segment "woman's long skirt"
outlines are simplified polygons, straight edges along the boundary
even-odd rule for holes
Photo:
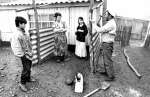
[[[57,33],[55,39],[55,50],[54,54],[57,56],[62,56],[67,55],[67,38],[65,34],[66,33]]]
[[[76,39],[76,43],[75,54],[79,57],[86,57],[87,55],[86,47],[86,43],[85,42],[81,42],[77,40]]]

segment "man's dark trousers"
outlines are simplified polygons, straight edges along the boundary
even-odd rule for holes
[[[32,61],[26,58],[26,56],[22,56],[24,57],[21,57],[21,61],[22,61],[23,68],[21,76],[21,84],[26,84],[26,81],[27,83],[30,79],[31,71]]]
[[[113,48],[113,43],[114,42],[110,43],[103,42],[102,45],[102,51],[103,57],[104,67],[107,74],[109,78],[113,78],[114,76],[113,62],[111,58],[112,58]]]

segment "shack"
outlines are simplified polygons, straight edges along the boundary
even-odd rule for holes
[[[52,27],[52,23],[54,20],[53,16],[55,12],[60,12],[62,15],[62,20],[65,21],[68,28],[67,36],[68,40],[68,44],[74,45],[75,43],[75,34],[76,28],[78,23],[77,22],[78,17],[81,16],[84,18],[86,24],[88,25],[89,23],[89,0],[36,0],[36,5],[40,7],[37,7],[39,23],[40,28],[48,28]],[[15,16],[22,16],[26,18],[28,20],[27,29],[28,30],[32,28],[35,28],[34,13],[34,12],[32,9],[32,0],[13,0],[12,2],[6,3],[1,3],[0,6],[0,21],[4,21],[0,23],[0,28],[2,41],[9,41],[10,39],[10,37],[13,31],[15,30],[14,21]],[[95,1],[94,5],[96,6],[97,4],[101,2],[101,0],[95,0]],[[89,41],[86,42],[89,43]]]
[[[35,2],[38,15],[39,33],[39,35],[37,35],[37,33],[35,24],[35,16],[33,8],[32,0],[13,0],[12,2],[6,3],[1,3],[0,6],[0,21],[3,21],[0,23],[1,27],[0,26],[1,33],[1,37],[2,41],[10,41],[11,35],[14,31],[15,33],[15,23],[14,23],[16,15],[17,16],[22,16],[27,19],[28,23],[27,24],[26,30],[29,35],[30,35],[32,44],[33,54],[33,64],[39,63],[52,53],[54,49],[54,38],[53,40],[54,34],[52,30],[52,25],[54,21],[54,19],[53,17],[55,12],[60,12],[62,15],[62,20],[65,21],[68,29],[67,33],[66,33],[68,45],[75,45],[75,38],[76,38],[75,34],[76,28],[78,24],[78,17],[82,16],[83,17],[86,24],[89,25],[89,20],[90,16],[89,11],[90,7],[90,0],[36,0]],[[93,7],[95,7],[103,1],[100,0],[94,0]],[[87,37],[87,46],[90,42],[90,38],[88,37],[89,35]],[[96,16],[96,12],[95,13],[94,11],[93,16]]]

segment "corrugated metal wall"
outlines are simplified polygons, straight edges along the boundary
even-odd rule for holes
[[[38,14],[54,14],[56,12],[60,12],[62,15],[62,21],[65,21],[66,23],[66,24],[68,31],[67,30],[66,35],[68,40],[68,44],[75,44],[75,40],[76,38],[75,33],[78,23],[78,17],[81,16],[85,19],[84,20],[88,27],[89,14],[88,16],[89,12],[89,8],[87,7],[63,7],[61,8],[50,8],[42,9],[38,9]],[[26,13],[30,14],[34,14],[33,10],[31,10]],[[87,38],[88,44],[89,42],[88,40],[90,39]]]
[[[39,15],[42,14],[54,14],[56,12],[60,12],[62,15],[62,21],[65,21],[66,25],[68,29],[68,32],[66,32],[67,39],[69,39],[70,35],[69,37],[70,33],[70,29],[69,22],[69,8],[67,7],[63,7],[65,8],[50,8],[42,9],[38,9],[38,13]],[[33,10],[30,10],[26,13],[33,15],[34,14]]]
[[[72,7],[69,9],[70,15],[70,31],[68,37],[69,35],[68,42],[69,40],[69,44],[75,44],[76,36],[75,37],[75,32],[77,28],[78,24],[78,17],[81,17],[79,16],[83,17],[86,24],[88,27],[89,15],[89,8],[87,7]],[[88,38],[86,41],[89,43]]]
[[[31,30],[28,31],[30,31],[31,39],[33,54],[33,64],[35,64],[40,61],[41,61],[49,55],[53,53],[54,49],[54,33],[52,29],[53,28],[48,28],[50,29],[40,29],[39,32],[40,37],[39,41],[40,39],[39,43],[40,47],[38,47],[38,43],[36,30],[35,29]],[[38,55],[38,51],[39,53],[41,55]],[[41,60],[38,60],[38,56],[39,58]],[[39,52],[38,50],[37,48],[39,48]]]
[[[85,22],[87,25],[88,27],[89,14],[88,16],[89,12],[89,8],[87,7],[63,7],[59,8],[52,8],[38,9],[38,14],[54,14],[56,12],[60,12],[62,15],[62,20],[65,21],[68,29],[68,32],[66,34],[68,40],[68,44],[75,44],[75,40],[76,38],[75,34],[76,28],[78,24],[78,17],[81,16],[84,18]],[[8,11],[8,10],[6,12],[9,14],[5,15],[5,18],[9,16],[9,19],[6,19],[5,20],[9,20],[9,22],[7,22],[12,24],[4,24],[4,21],[3,23],[3,24],[1,23],[3,26],[6,25],[10,25],[8,26],[2,27],[4,28],[2,29],[6,28],[6,30],[10,29],[10,32],[13,32],[12,29],[15,29],[14,19],[16,15],[19,16],[21,16],[27,19],[28,22],[29,20],[29,19],[28,15],[30,14],[34,15],[34,14],[33,10],[29,10],[18,12],[16,13],[15,11],[11,13],[10,12],[11,11],[13,10]],[[27,23],[26,28],[27,33],[29,30],[29,23]],[[8,38],[6,38],[4,37],[4,40],[8,40],[9,42]],[[87,42],[89,43],[89,38],[87,38]],[[1,35],[4,36],[6,36],[6,32],[5,35]],[[1,18],[2,19],[4,20],[5,19],[4,18]],[[0,17],[2,17],[2,15],[0,15]],[[8,32],[9,36],[12,36],[9,34]],[[2,14],[4,15],[3,12]],[[11,17],[10,15],[11,14]]]
[[[38,13],[39,15],[42,14],[54,14],[56,12],[60,12],[62,15],[62,21],[65,21],[68,29],[68,32],[66,33],[68,41],[68,44],[75,44],[75,34],[74,34],[76,30],[76,28],[78,24],[78,17],[81,16],[84,18],[86,25],[88,22],[88,7],[67,7],[63,8],[52,8],[42,9],[38,9]],[[28,27],[27,29],[29,29],[29,33],[30,33],[31,37],[32,46],[33,52],[33,64],[35,64],[42,60],[52,53],[53,53],[54,49],[54,31],[53,33],[52,28],[46,29],[40,29],[39,34],[40,32],[40,48],[39,46],[38,48],[37,42],[37,34],[35,29],[30,29],[29,28],[29,25],[26,26]],[[25,14],[30,15],[34,15],[34,14],[33,10],[30,10],[26,11],[18,13],[18,14],[22,15]],[[39,52],[40,52],[40,54],[38,57],[38,53]],[[38,58],[39,56],[40,58],[40,60],[38,60]],[[37,47],[38,49],[39,48],[39,51],[38,51]],[[29,20],[28,18],[27,20]]]

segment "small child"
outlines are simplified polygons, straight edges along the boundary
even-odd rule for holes
[[[30,40],[28,36],[26,35],[25,31],[25,27],[27,22],[26,19],[25,19],[22,17],[17,16],[15,19],[16,28],[17,28],[15,33],[14,31],[11,41],[11,47],[13,52],[15,56],[19,58],[21,60],[23,69],[22,72],[21,77],[21,81],[19,85],[21,89],[22,90],[26,92],[27,92],[27,89],[25,85],[26,85],[26,82],[32,82],[36,80],[30,77],[31,73],[32,59],[32,50]]]

